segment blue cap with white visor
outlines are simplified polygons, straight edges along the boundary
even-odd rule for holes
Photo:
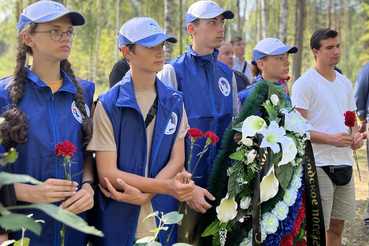
[[[33,4],[24,9],[20,17],[18,24],[18,33],[27,25],[31,23],[43,23],[52,21],[67,15],[69,16],[73,26],[77,26],[85,24],[85,19],[81,13],[74,11],[69,11],[61,4],[57,2],[51,1],[40,1]]]
[[[274,38],[267,38],[258,42],[253,51],[254,60],[251,64],[256,65],[257,61],[262,58],[269,55],[280,55],[286,53],[295,53],[298,51],[297,47],[291,46],[286,46],[283,42],[278,39]]]
[[[156,46],[165,41],[173,43],[177,43],[177,39],[170,35],[166,35],[163,31],[159,24],[154,20],[150,18],[144,17],[134,18],[128,21],[124,24],[120,30],[119,35],[119,48],[121,49],[124,45],[131,44],[138,44],[147,47],[152,47]]]

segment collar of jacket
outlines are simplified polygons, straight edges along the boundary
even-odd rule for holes
[[[75,94],[77,90],[71,79],[69,77],[65,72],[64,70],[60,68],[61,74],[63,78],[63,84],[59,89],[58,91],[64,91],[69,92]],[[27,78],[35,85],[39,87],[48,87],[48,85],[43,81],[34,73],[29,69],[28,68],[27,74]]]
[[[127,73],[120,83],[119,94],[116,102],[116,106],[119,107],[132,107],[133,105],[137,105],[137,108],[138,107],[135,95],[134,88],[132,80],[131,75],[130,73]],[[159,104],[165,108],[167,108],[166,105],[167,104],[169,99],[173,97],[180,97],[181,93],[177,92],[171,93],[162,82],[161,83],[157,77],[156,76],[155,83],[155,84],[159,100]]]
[[[206,67],[207,67],[216,63],[219,52],[217,49],[214,49],[213,53],[205,55],[202,55],[202,56],[198,54],[192,49],[192,45],[188,45],[187,48],[187,54],[199,64],[199,66]]]

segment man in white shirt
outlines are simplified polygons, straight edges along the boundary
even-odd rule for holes
[[[356,109],[352,84],[347,78],[334,70],[334,66],[339,62],[340,56],[340,40],[336,31],[328,29],[320,29],[313,34],[310,41],[310,45],[316,60],[316,65],[304,73],[294,84],[292,88],[292,103],[301,114],[315,128],[311,133],[311,141],[313,144],[313,148],[317,171],[325,224],[327,246],[337,246],[341,245],[341,237],[345,220],[351,219],[355,218],[356,213],[355,190],[354,179],[352,173],[353,158],[351,149],[354,150],[360,148],[363,144],[361,135],[358,131],[356,123],[349,133],[349,129],[345,125],[345,120],[344,113],[348,111],[355,111]],[[346,180],[346,182],[336,182],[331,176],[336,176],[341,172],[340,181]]]
[[[251,73],[250,64],[246,61],[244,57],[245,53],[245,44],[242,38],[240,37],[233,37],[231,41],[232,48],[234,53],[234,64],[233,69],[242,73],[245,74],[249,81],[251,82],[253,81],[253,77]]]

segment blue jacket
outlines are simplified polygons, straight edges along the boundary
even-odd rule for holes
[[[367,63],[360,71],[358,74],[357,79],[355,86],[354,95],[355,100],[357,109],[357,114],[366,118],[367,121],[369,121],[369,96],[368,98],[369,92],[369,63]]]
[[[136,100],[134,89],[130,74],[127,74],[122,81],[102,95],[99,98],[112,124],[117,148],[117,165],[120,170],[145,177],[146,161],[149,157],[149,169],[148,178],[154,178],[165,167],[170,158],[171,152],[175,143],[183,112],[183,102],[182,93],[168,88],[156,78],[156,87],[158,95],[158,108],[156,117],[151,149],[150,156],[147,156],[147,143],[145,121]],[[96,200],[97,217],[96,222],[96,227],[104,232],[105,236],[102,238],[94,238],[94,245],[108,246],[125,245],[132,245],[137,225],[140,210],[140,206],[127,203],[120,202],[107,198],[99,190]],[[158,194],[151,199],[153,210],[166,213],[178,210],[178,201],[170,195]],[[160,242],[165,243],[172,226],[168,230],[159,234]],[[177,230],[175,226],[168,245],[171,245],[177,241]]]
[[[36,75],[32,71],[28,70],[24,96],[18,106],[22,110],[24,110],[29,119],[29,126],[26,143],[22,145],[17,146],[16,149],[19,154],[17,161],[11,165],[12,172],[18,174],[26,174],[31,176],[40,181],[45,181],[50,178],[64,179],[64,169],[62,164],[63,160],[54,154],[55,146],[60,142],[68,140],[76,146],[77,150],[71,159],[73,163],[71,173],[75,174],[79,172],[83,169],[84,161],[85,147],[82,143],[82,128],[80,122],[81,118],[72,98],[77,89],[73,83],[63,70],[60,70],[64,79],[63,84],[59,90],[53,94],[50,88]],[[33,214],[33,218],[37,220],[44,220],[45,224],[41,223],[42,229],[42,235],[38,236],[27,230],[25,236],[30,238],[31,245],[43,246],[60,245],[60,231],[61,223],[46,215],[39,210],[32,209],[18,211],[25,214]],[[67,227],[65,241],[65,245],[86,245],[87,241],[87,235],[83,233]],[[0,80],[0,106],[2,112],[6,111],[10,103],[8,93],[8,86],[13,78],[11,77]],[[78,80],[84,90],[85,103],[89,107],[93,104],[94,84],[90,82]],[[21,230],[20,231],[10,234],[10,238],[17,240],[21,238]],[[81,185],[82,179],[82,174],[72,178]],[[86,213],[82,213],[78,215],[86,220]],[[27,203],[18,202],[19,206]],[[54,204],[58,206],[61,202]]]
[[[254,88],[254,84],[261,80],[263,80],[262,79],[261,75],[258,75],[254,80],[253,85],[245,89],[238,93],[238,97],[240,100],[242,105],[243,105],[249,95],[253,90]],[[286,101],[291,102],[289,95],[285,94],[286,100]],[[278,81],[277,85],[282,85],[282,82],[280,81]]]
[[[233,71],[226,65],[216,60],[219,52],[216,48],[213,53],[208,55],[200,56],[188,45],[187,52],[169,62],[173,67],[175,71],[178,86],[178,90],[183,92],[184,96],[184,103],[190,127],[199,129],[204,133],[208,131],[214,132],[220,139],[215,147],[209,144],[209,148],[203,155],[193,175],[193,179],[198,186],[205,187],[208,180],[211,168],[215,160],[217,154],[221,148],[221,140],[225,131],[232,119],[233,113],[233,92],[232,81]],[[199,157],[197,154],[201,152],[205,144],[206,138],[196,140],[193,150],[193,158],[191,164],[191,170],[186,169],[192,173]],[[190,153],[190,142],[187,137],[186,142],[186,166]]]

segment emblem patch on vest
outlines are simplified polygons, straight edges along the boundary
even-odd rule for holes
[[[178,121],[178,117],[177,117],[176,113],[172,112],[171,117],[169,121],[165,130],[165,134],[168,135],[169,135],[173,134],[176,130],[177,125]]]
[[[74,100],[71,105],[71,110],[74,117],[79,123],[82,123],[83,117],[76,105]],[[90,117],[90,111],[89,107],[85,104],[85,109],[88,117],[89,115]]]
[[[221,77],[218,82],[219,88],[223,95],[227,97],[230,93],[231,89],[230,84],[224,77]]]

